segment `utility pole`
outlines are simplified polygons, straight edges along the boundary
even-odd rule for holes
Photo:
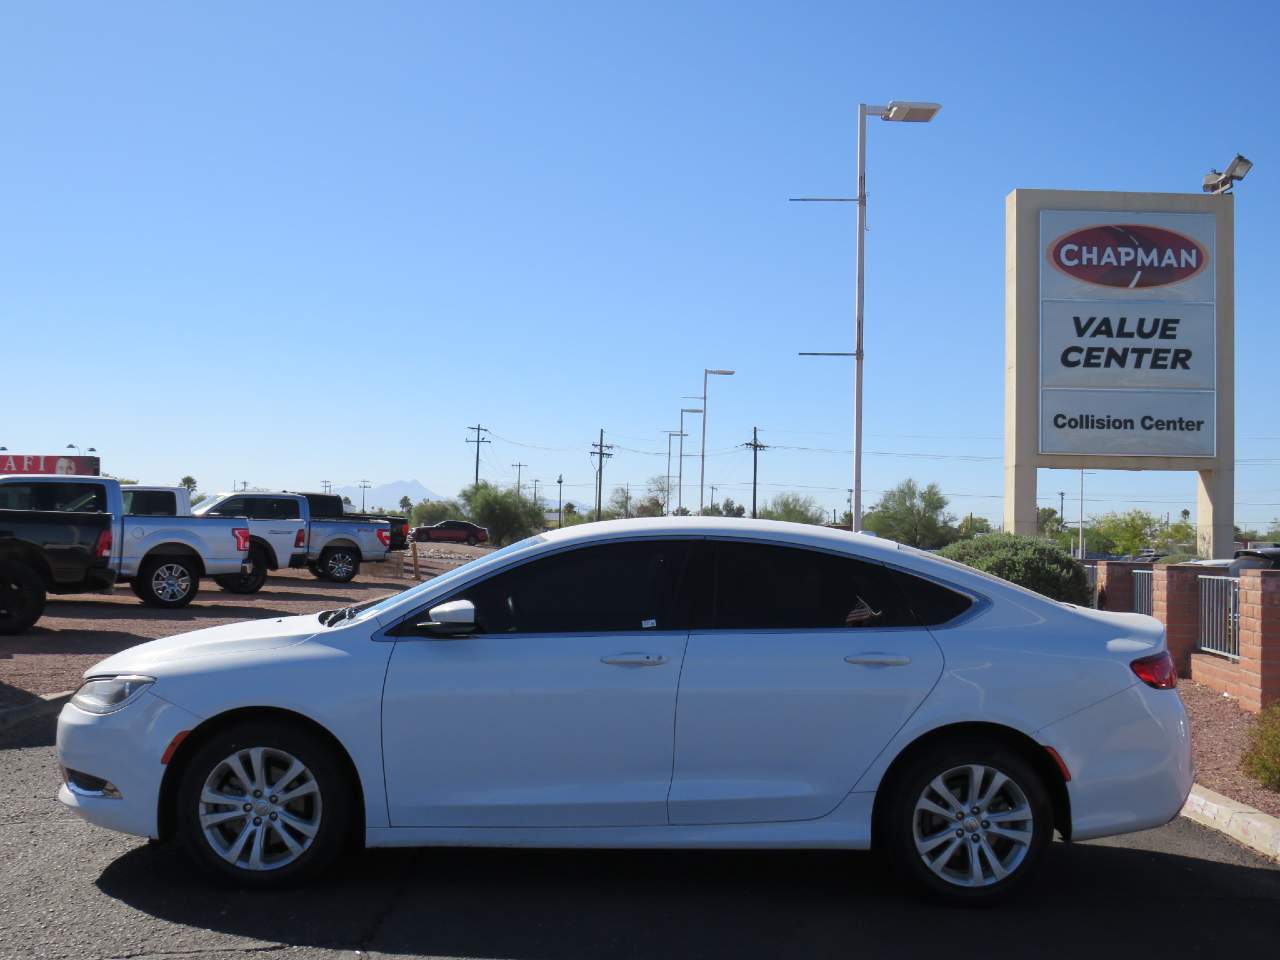
[[[630,518],[630,500],[629,481],[624,484],[624,518]]]
[[[604,440],[604,431],[601,427],[599,434],[599,441],[593,444],[590,456],[597,457],[596,497],[596,520],[600,521],[602,510],[603,466],[605,459],[614,456],[609,451],[613,449],[613,445],[605,445]]]
[[[757,496],[758,474],[758,454],[760,450],[768,448],[767,445],[761,444],[758,440],[758,427],[753,427],[753,436],[752,441],[744,445],[751,449],[753,454],[752,508],[751,515],[753,519],[757,517]]]
[[[1084,508],[1084,480],[1085,472],[1082,468],[1080,471],[1080,488],[1079,531],[1078,535],[1079,551],[1079,559],[1082,563],[1085,558]]]
[[[1059,513],[1060,522],[1065,522],[1065,491],[1059,491],[1060,502]]]
[[[468,438],[466,442],[476,444],[474,485],[478,486],[479,480],[479,470],[481,443],[491,443],[491,441],[481,437],[482,432],[490,432],[478,424],[475,426],[466,429],[476,431],[476,439]]]
[[[366,479],[362,479],[359,484],[362,496],[361,508],[362,514],[365,510],[365,491],[373,485]]]
[[[331,481],[327,480],[322,480],[322,492],[328,495],[331,491]]]
[[[539,481],[536,477],[533,481],[533,502],[535,506],[538,504],[538,485]]]
[[[558,528],[563,528],[563,476],[561,473],[557,478],[558,489],[559,493],[558,502]]]
[[[517,480],[516,487],[517,499],[520,499],[521,495],[521,472],[524,467],[528,466],[527,464],[519,463],[515,463],[510,465],[517,470]]]
[[[715,495],[716,485],[712,484],[709,485],[711,491],[710,506],[711,510],[714,511],[716,502]]]

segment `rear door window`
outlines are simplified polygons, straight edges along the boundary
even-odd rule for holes
[[[792,630],[834,628],[916,627],[920,626],[893,572],[878,564],[849,557],[796,547],[739,541],[718,541],[713,544],[708,582],[701,592],[705,594],[696,625],[714,629],[751,630]]]

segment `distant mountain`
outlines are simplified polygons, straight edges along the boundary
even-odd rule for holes
[[[381,508],[398,511],[400,499],[406,496],[415,504],[423,499],[438,500],[445,499],[416,480],[402,480],[372,487],[364,492],[364,504],[367,509]],[[358,509],[361,503],[361,489],[357,486],[335,487],[333,492],[340,496],[346,496]]]

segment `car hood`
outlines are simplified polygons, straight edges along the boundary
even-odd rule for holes
[[[253,620],[198,630],[144,643],[127,649],[96,664],[85,672],[84,677],[126,673],[153,675],[166,663],[268,650],[299,643],[316,634],[321,628],[317,614],[268,620]]]

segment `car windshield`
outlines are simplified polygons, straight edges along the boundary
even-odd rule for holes
[[[356,610],[349,619],[363,620],[400,605],[440,586],[469,575],[478,564],[489,562],[545,541],[544,537],[535,535],[489,553],[485,554],[409,589],[390,596],[369,606]]]

